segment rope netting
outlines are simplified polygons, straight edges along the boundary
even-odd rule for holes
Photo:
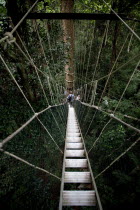
[[[6,87],[2,92],[5,97],[2,100],[2,106],[6,122],[4,124],[8,126],[4,131],[0,145],[2,167],[8,165],[6,172],[2,175],[4,179],[6,173],[10,174],[10,168],[16,171],[17,176],[27,170],[33,176],[39,172],[41,177],[46,172],[45,179],[49,180],[51,186],[56,184],[58,179],[61,181],[62,159],[65,135],[67,116],[67,108],[65,90],[65,77],[64,66],[67,61],[65,53],[69,45],[63,42],[63,32],[60,20],[28,20],[29,31],[30,37],[26,38],[18,31],[26,17],[38,1],[37,0],[15,27],[11,21],[10,23],[13,31],[5,33],[5,37],[0,40],[2,48],[0,58],[3,66],[2,73],[3,78],[9,78],[2,81],[2,86]],[[74,74],[74,91],[75,95],[80,95],[80,100],[75,101],[75,107],[80,126],[82,131],[96,181],[101,193],[101,201],[103,196],[102,181],[105,185],[112,186],[116,182],[118,175],[130,173],[138,164],[139,157],[137,151],[140,131],[138,125],[139,120],[137,117],[139,103],[138,101],[138,92],[132,101],[132,97],[138,88],[140,73],[139,75],[140,57],[138,45],[139,37],[137,31],[137,22],[134,26],[131,21],[127,23],[120,18],[120,22],[111,21],[77,20],[74,21],[75,41],[75,56],[74,61],[75,65]],[[10,159],[12,158],[19,161],[15,168],[15,161]],[[125,165],[126,161],[131,165],[130,169]],[[21,112],[20,116],[15,115],[16,112]],[[10,118],[13,112],[13,119]],[[56,181],[52,178],[55,177]]]

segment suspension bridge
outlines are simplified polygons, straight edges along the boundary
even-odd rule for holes
[[[15,27],[14,25],[11,32],[7,32],[0,41],[0,43],[5,45],[6,49],[8,45],[16,47],[25,59],[34,69],[44,97],[47,107],[38,112],[34,108],[15,77],[11,68],[4,56],[0,55],[0,57],[2,64],[9,74],[31,110],[32,114],[31,118],[25,122],[16,130],[0,142],[0,152],[13,158],[37,170],[47,174],[55,178],[61,183],[60,192],[59,210],[67,206],[92,206],[101,210],[103,209],[100,197],[100,194],[97,189],[96,180],[100,177],[120,159],[124,156],[139,142],[140,138],[138,138],[126,148],[101,171],[95,176],[91,166],[89,155],[98,143],[106,128],[110,125],[113,120],[131,130],[136,134],[140,134],[140,130],[132,124],[121,119],[118,114],[118,108],[129,86],[133,79],[134,75],[138,72],[138,68],[140,64],[139,55],[137,53],[134,57],[130,58],[120,66],[116,68],[116,65],[126,44],[130,38],[129,44],[131,44],[132,37],[140,41],[140,37],[135,33],[134,28],[130,27],[111,7],[112,12],[124,25],[129,32],[113,64],[109,73],[99,78],[95,77],[97,73],[103,46],[107,41],[107,36],[109,29],[109,21],[107,20],[100,45],[95,66],[94,67],[94,71],[90,80],[88,76],[90,70],[89,67],[91,56],[92,43],[94,42],[95,23],[88,22],[88,26],[92,28],[92,36],[88,36],[91,31],[85,32],[86,36],[82,41],[78,33],[82,31],[83,26],[81,20],[75,23],[79,30],[75,35],[77,44],[81,45],[81,51],[83,51],[83,55],[80,55],[79,64],[75,64],[77,68],[75,73],[71,73],[75,75],[75,82],[73,91],[80,94],[80,100],[75,101],[75,105],[71,107],[66,102],[66,96],[62,100],[62,96],[65,90],[65,87],[59,84],[56,79],[59,74],[56,67],[52,51],[49,32],[47,29],[47,39],[53,66],[56,76],[53,76],[49,69],[47,73],[42,71],[35,63],[30,54],[28,48],[20,36],[17,31],[18,28],[30,13],[38,1],[36,1]],[[45,131],[58,151],[63,157],[62,178],[46,169],[38,166],[20,157],[9,151],[5,150],[5,145],[12,141],[14,137],[15,137],[36,119],[44,131]],[[110,79],[112,75],[135,60],[137,61],[134,68],[129,77],[114,109],[109,111],[102,108],[101,103]],[[95,120],[98,113],[102,113],[110,119],[103,126],[97,138],[93,142],[92,146],[87,151],[85,139]],[[62,139],[66,139],[63,143],[64,147],[62,148],[41,119],[39,117],[43,115],[48,111],[49,111]],[[48,64],[43,42],[39,31],[37,21],[35,27],[39,43],[46,65]],[[87,130],[84,136],[82,130],[89,114],[93,109],[94,111]],[[57,114],[66,131],[64,136],[57,119],[52,110],[53,108],[57,109],[60,108]],[[42,81],[40,75],[44,76],[46,78],[51,100],[51,104],[48,99],[43,82]],[[104,79],[106,80],[103,87],[101,87],[102,92],[101,93],[97,104],[95,106],[95,100],[97,93],[100,88],[99,82]],[[90,37],[90,48],[88,53],[86,48],[82,48],[89,38]],[[16,33],[16,35],[20,41],[21,46],[16,40],[13,34]],[[87,67],[85,64],[87,53],[88,54]],[[84,184],[83,190],[77,186]],[[125,115],[130,119],[134,119],[134,117]],[[85,73],[80,69],[86,69]]]

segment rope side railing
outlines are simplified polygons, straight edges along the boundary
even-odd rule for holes
[[[13,138],[27,126],[36,118],[41,114],[48,110],[49,109],[55,107],[65,105],[63,104],[57,104],[59,105],[49,106],[43,110],[37,113],[36,113],[27,121],[20,127],[14,132],[10,135],[0,142],[0,148],[1,148]]]
[[[48,174],[60,180],[61,182],[61,178],[53,174],[48,171],[33,164],[32,164],[24,159],[21,158],[9,152],[2,149],[0,149],[0,151],[4,153],[4,154],[9,156],[17,160],[18,160],[23,163],[33,168]]]
[[[127,123],[117,117],[112,113],[111,114],[103,110],[99,107],[94,105],[86,104],[88,103],[81,102],[81,104],[82,104],[89,107],[93,108],[106,114],[110,117],[114,119],[123,124],[131,129],[135,130],[136,132],[140,133],[140,129],[138,129]]]
[[[17,35],[21,43],[25,50],[25,52],[24,52],[16,41],[14,43],[16,46],[20,51],[28,62],[33,66],[37,75],[37,77],[41,86],[41,88],[43,92],[45,99],[48,105],[49,105],[49,104],[44,88],[38,72],[41,72],[46,78],[47,76],[47,81],[49,77],[50,78],[52,79],[52,76],[49,70],[49,76],[47,75],[36,66],[32,58],[31,59],[31,55],[29,53],[27,48],[19,35],[17,31]],[[47,60],[44,49],[43,45],[41,41],[41,36],[40,38],[39,33],[36,27],[37,32],[38,32],[37,34],[39,37],[40,44],[43,52],[43,55],[45,59],[46,64],[47,64]],[[52,115],[62,136],[64,138],[63,134],[62,133],[58,123],[56,119],[55,118],[55,117],[51,111],[51,113]],[[53,80],[55,79],[52,80],[55,87],[57,84],[55,83],[57,82]],[[58,113],[60,118],[61,118],[60,113]],[[26,51],[27,55],[25,53]],[[37,28],[37,25],[36,26]]]
[[[33,113],[35,114],[35,112],[32,106],[22,90],[17,81],[11,72],[9,68],[1,55],[0,54],[0,59],[1,59],[6,69],[10,75],[20,91],[28,104],[30,107]],[[39,120],[38,116],[37,118],[39,122],[47,132],[53,141],[59,149],[60,152],[63,153],[59,146],[58,146],[56,142],[52,136],[49,132],[48,130],[41,121],[42,120]]]
[[[38,72],[38,69],[34,63],[33,63],[36,74],[40,85],[43,92],[44,97],[46,101],[47,105],[49,105],[49,102],[45,92],[44,87],[42,83],[41,79]],[[59,126],[59,125],[52,112],[51,113],[52,115],[56,124],[57,124],[57,126],[63,138],[64,138],[64,137]],[[17,43],[15,41],[15,43],[18,48],[23,54],[25,56],[28,60],[28,58]]]
[[[123,51],[125,44],[126,46],[126,41],[128,40],[129,34],[128,32],[128,35],[127,35],[123,44],[119,52],[117,57],[116,58],[114,63],[108,75],[107,74],[107,79],[104,86],[102,93],[99,100],[98,105],[99,106],[103,97],[103,93],[104,94],[106,89],[111,76],[118,60],[122,52],[122,49]],[[94,114],[94,115],[92,120],[89,126],[89,128],[88,128],[86,133],[88,133],[88,131],[95,117],[97,112]],[[135,69],[132,75],[132,76],[133,78],[133,76],[137,70],[137,68],[139,64],[139,62]],[[89,95],[91,90],[90,88]],[[130,82],[131,80],[132,78],[130,78]],[[92,89],[92,84],[91,87]],[[124,92],[126,91],[125,89]],[[97,81],[99,81],[98,79]],[[129,83],[128,84],[129,86]],[[127,90],[127,87],[126,88]],[[88,111],[89,113],[89,110]]]
[[[103,170],[94,178],[96,179],[100,176],[106,171],[117,161],[123,156],[137,144],[140,140],[140,138],[138,138],[135,142],[130,145],[132,146],[130,146],[122,153],[113,161]]]
[[[120,69],[124,67],[128,64],[134,61],[134,59],[138,57],[139,55],[140,57],[140,54],[138,54],[134,56],[125,63],[120,66],[121,67],[116,68],[116,70],[112,71],[111,75],[115,73],[120,70]],[[105,75],[105,76],[95,79],[92,81],[87,82],[87,85],[91,85],[90,84],[92,85],[93,82],[102,80],[109,76],[109,74]],[[83,81],[85,80],[82,80],[80,77],[79,80]]]
[[[130,77],[129,78],[129,79],[123,91],[123,93],[122,93],[120,98],[113,112],[113,116],[114,115],[121,101],[124,96],[124,94],[125,94],[128,87],[133,78],[133,77],[135,74],[137,70],[140,63],[140,60],[139,60],[136,65]],[[98,110],[99,109],[95,109],[97,110],[94,115],[88,128],[85,136],[86,136],[91,125],[95,117]],[[100,98],[100,102],[102,97],[102,95]],[[96,107],[98,107],[100,103],[98,103],[98,106]],[[109,123],[108,121],[107,125]]]

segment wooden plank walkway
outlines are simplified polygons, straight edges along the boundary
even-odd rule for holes
[[[69,107],[68,117],[67,124],[66,140],[65,144],[64,159],[63,163],[62,180],[61,186],[60,197],[59,210],[60,210],[65,206],[95,206],[96,204],[96,199],[94,187],[92,180],[92,173],[91,168],[89,165],[89,161],[84,143],[81,134],[76,116],[75,111],[73,107]],[[80,190],[80,184],[83,184],[85,187],[85,189]],[[77,189],[71,188],[72,184],[77,187]],[[86,189],[86,185],[90,186],[90,188]],[[79,187],[79,189],[77,186],[78,183]],[[70,188],[69,190],[67,189]],[[70,190],[73,189],[75,190]]]

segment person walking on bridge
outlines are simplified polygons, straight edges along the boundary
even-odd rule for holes
[[[71,91],[70,93],[67,97],[67,100],[71,107],[73,106],[74,99],[74,95]]]

